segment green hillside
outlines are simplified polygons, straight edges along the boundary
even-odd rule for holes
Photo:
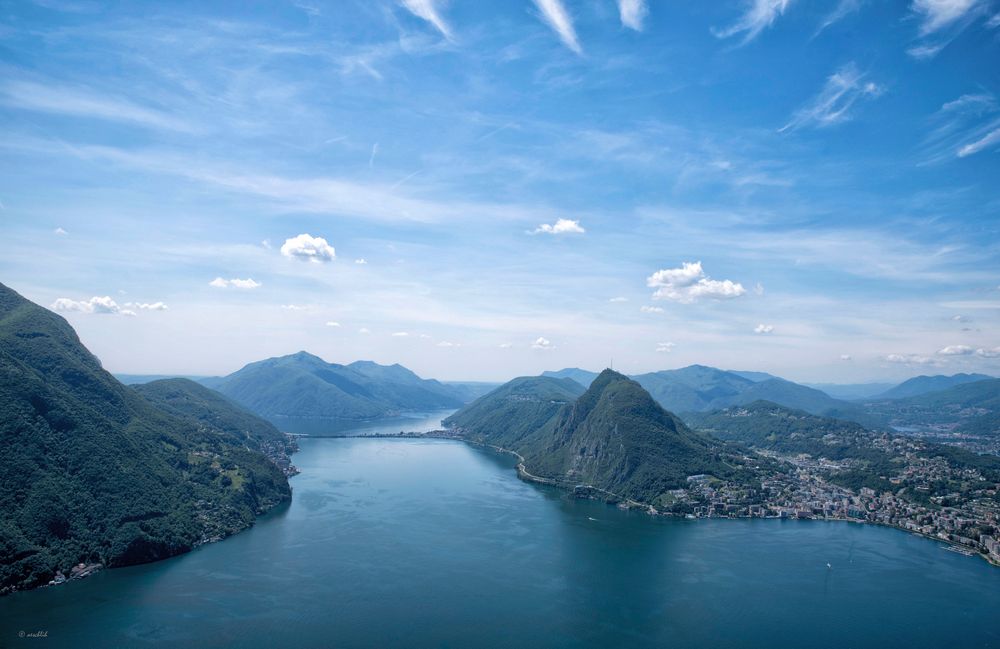
[[[112,567],[152,561],[187,551],[199,543],[228,535],[252,525],[255,516],[291,496],[286,478],[270,460],[219,432],[228,422],[206,427],[158,408],[103,370],[98,360],[85,349],[66,320],[30,302],[0,284],[0,566],[0,592],[37,586],[79,563],[99,562]]]
[[[946,390],[952,387],[968,383],[992,379],[993,377],[982,374],[972,374],[961,373],[949,376],[945,375],[925,376],[920,376],[909,379],[885,391],[873,398],[880,399],[897,399],[911,397],[938,391]]]

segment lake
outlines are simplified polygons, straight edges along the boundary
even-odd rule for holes
[[[519,481],[511,457],[451,440],[304,438],[294,461],[303,473],[292,479],[294,494],[291,504],[259,520],[252,530],[165,562],[103,572],[86,580],[0,599],[0,646],[73,647],[631,647],[1000,647],[1000,570],[979,559],[946,551],[941,544],[893,529],[839,522],[756,520],[675,520],[622,511],[598,502],[571,499],[564,492]],[[47,638],[17,638],[19,632],[47,632]]]

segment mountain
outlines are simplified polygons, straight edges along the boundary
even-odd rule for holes
[[[544,371],[541,376],[560,378],[569,378],[586,388],[590,386],[593,380],[597,378],[598,373],[578,368],[566,368],[556,371]]]
[[[586,389],[573,379],[548,376],[516,378],[471,403],[444,420],[445,427],[461,429],[465,435],[479,442],[510,449],[516,448],[524,438],[535,433],[546,425],[565,404],[573,403]]]
[[[245,422],[230,421],[228,411],[216,412],[214,425],[203,425],[157,406],[106,372],[64,319],[32,303],[0,283],[0,469],[0,593],[37,586],[80,563],[98,563],[113,567],[146,562],[182,553],[203,542],[218,539],[252,525],[256,515],[291,497],[287,480],[278,467],[261,454],[235,441],[223,430],[243,430]],[[212,405],[202,404],[210,420]]]
[[[970,374],[960,373],[951,376],[943,375],[928,376],[924,375],[912,378],[873,397],[877,399],[896,399],[910,397],[943,390],[962,384],[992,379],[993,377],[981,374]]]
[[[780,378],[768,373],[756,371],[746,371],[728,370],[729,374],[734,374],[743,378],[756,382],[764,381],[772,379],[776,379]]]
[[[710,408],[722,408],[737,405],[743,405],[758,401],[769,401],[790,408],[803,410],[811,414],[848,420],[878,429],[886,424],[883,419],[866,411],[861,405],[832,398],[824,392],[782,379],[771,379],[755,383],[733,397],[715,400],[710,404]]]
[[[892,426],[902,429],[948,432],[956,429],[981,434],[988,434],[996,430],[995,420],[1000,414],[1000,379],[987,379],[959,384],[943,390],[903,398],[866,401],[863,405],[867,411],[888,421]]]
[[[445,422],[467,438],[503,446],[522,455],[525,472],[567,487],[588,487],[608,492],[622,498],[662,506],[672,501],[670,490],[686,486],[688,475],[708,474],[721,478],[745,478],[751,474],[739,466],[740,459],[728,451],[723,443],[691,430],[677,417],[664,409],[636,382],[612,370],[604,370],[587,389],[573,401],[566,400],[575,392],[564,383],[555,384],[553,376],[518,379],[455,414]],[[484,417],[490,418],[492,423],[463,429],[462,423],[477,422]]]
[[[644,388],[666,409],[675,412],[709,410],[716,403],[735,398],[744,391],[755,385],[754,381],[729,372],[706,366],[693,365],[684,368],[648,373],[632,377]]]
[[[940,458],[956,469],[975,469],[989,480],[1000,480],[1000,458],[990,455],[980,455],[964,449],[870,430],[852,422],[818,416],[765,401],[757,401],[752,403],[704,413],[687,413],[684,420],[693,428],[721,439],[743,443],[755,449],[770,451],[785,455],[807,454],[813,457],[839,461],[848,460],[847,468],[831,472],[829,477],[833,482],[852,489],[867,487],[880,491],[898,491],[899,487],[887,479],[909,463],[908,457]],[[909,499],[926,500],[926,485],[910,493]],[[918,480],[912,485],[903,479],[902,485],[915,487],[922,481]],[[950,485],[956,490],[961,485]]]
[[[153,381],[133,386],[137,392],[160,409],[180,418],[186,419],[194,425],[212,430],[216,435],[238,446],[245,446],[265,454],[285,470],[289,466],[288,455],[295,448],[288,438],[271,423],[257,416],[223,395],[188,379],[174,378]]]
[[[199,383],[206,380],[210,380],[216,377],[212,377],[189,375],[154,375],[132,374],[123,374],[117,373],[113,375],[117,380],[126,385],[136,385],[164,379],[169,379],[182,378],[191,380]]]
[[[236,372],[208,385],[259,415],[271,419],[301,417],[358,420],[386,417],[406,411],[429,410],[460,407],[463,403],[459,391],[436,381],[423,379],[400,365],[383,366],[369,361],[360,361],[347,365],[328,363],[316,356],[303,352],[251,363]]]
[[[893,387],[896,384],[885,383],[845,384],[820,383],[804,383],[805,386],[819,390],[836,399],[845,400],[859,400],[873,397],[886,391]]]
[[[470,403],[475,400],[494,390],[501,385],[501,383],[491,382],[463,381],[443,381],[442,383],[452,389],[453,393],[464,403]]]

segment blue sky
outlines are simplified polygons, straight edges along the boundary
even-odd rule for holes
[[[580,0],[103,3],[86,0],[0,1],[0,281],[66,316],[109,370],[121,372],[219,374],[260,358],[306,349],[336,363],[363,358],[404,364],[429,377],[496,380],[567,366],[645,371],[695,364],[771,371],[795,380],[863,381],[962,371],[1000,373],[1000,3],[983,0],[770,0],[703,2]]]

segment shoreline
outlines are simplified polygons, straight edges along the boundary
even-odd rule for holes
[[[992,566],[1000,567],[1000,562],[987,555],[959,543],[893,524],[850,518],[809,516],[809,518],[796,519],[780,516],[756,516],[746,515],[698,517],[659,511],[653,505],[637,501],[591,485],[571,485],[560,480],[533,475],[525,468],[525,458],[515,451],[483,442],[449,434],[442,430],[424,433],[408,432],[352,436],[362,438],[400,438],[405,439],[426,438],[458,441],[513,456],[518,460],[516,471],[519,479],[529,482],[551,486],[570,492],[575,497],[602,500],[593,496],[583,494],[594,492],[605,494],[619,502],[605,499],[606,504],[615,504],[618,508],[639,510],[648,515],[689,520],[738,520],[742,519],[779,520],[806,520],[862,524],[893,529],[904,532],[943,544],[947,550],[970,557],[980,557]]]

